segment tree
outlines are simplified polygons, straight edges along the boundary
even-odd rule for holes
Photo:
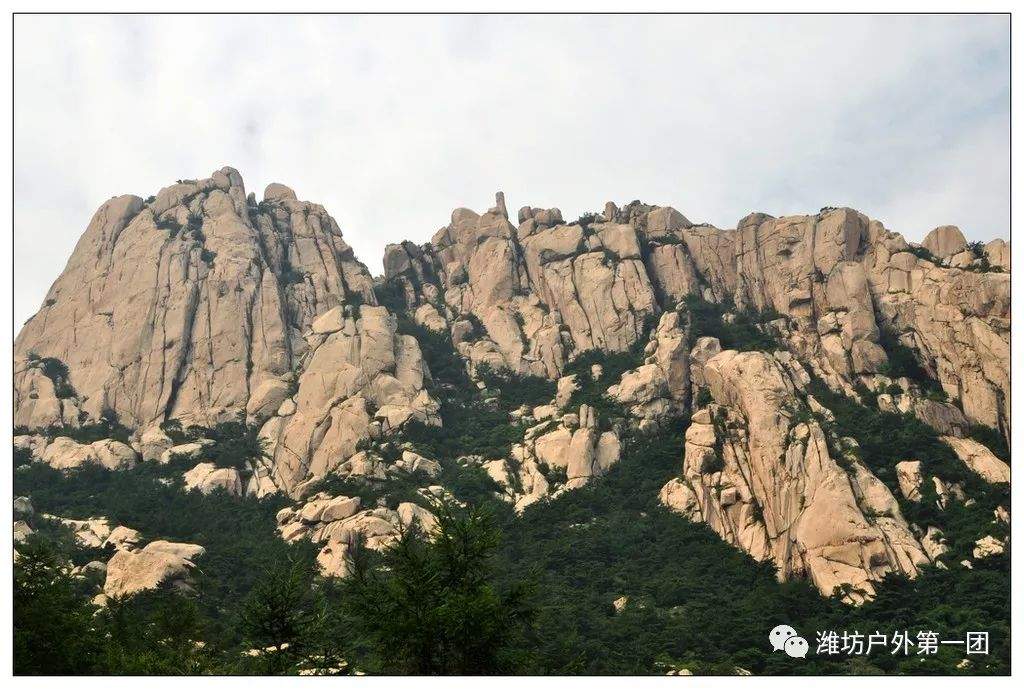
[[[76,581],[69,576],[68,567],[51,544],[31,535],[26,542],[18,546],[14,572],[14,672],[20,675],[64,675],[103,672],[98,666],[102,640],[96,632],[93,614],[95,609],[76,588]]]
[[[155,590],[142,592],[126,599],[112,599],[99,615],[98,622],[103,625],[105,673],[121,675],[198,675],[214,670],[214,658],[205,640],[204,619],[194,600],[167,585]]]
[[[351,549],[350,576],[341,585],[341,605],[364,650],[367,669],[389,673],[477,675],[515,672],[525,667],[524,639],[532,623],[533,611],[528,605],[529,589],[520,583],[501,593],[494,584],[493,557],[500,539],[489,512],[474,506],[461,511],[446,501],[435,504],[438,526],[429,536],[414,526],[403,531],[395,543],[378,556],[358,543]]]
[[[311,654],[311,649],[320,645],[318,641],[326,618],[322,597],[317,595],[312,586],[313,572],[307,561],[290,559],[277,566],[268,569],[254,587],[245,601],[240,616],[243,638],[248,647],[246,669],[256,674],[286,674],[296,672],[301,661]]]

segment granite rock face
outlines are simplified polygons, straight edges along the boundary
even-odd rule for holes
[[[225,167],[207,179],[180,181],[145,201],[132,195],[113,198],[97,211],[41,309],[24,327],[15,341],[15,423],[32,428],[93,422],[112,413],[126,426],[143,431],[169,419],[208,427],[246,412],[252,420],[269,424],[265,434],[275,443],[274,480],[284,490],[330,461],[322,455],[354,446],[376,413],[395,426],[411,416],[429,417],[433,405],[422,385],[428,375],[415,341],[396,335],[392,315],[376,305],[372,277],[347,246],[335,221],[317,204],[299,201],[294,192],[280,184],[269,185],[261,202],[246,194],[240,174]],[[292,398],[298,410],[289,417],[275,416],[281,404]]]
[[[167,582],[178,590],[189,590],[189,574],[195,566],[195,560],[205,554],[205,549],[198,545],[163,541],[154,541],[139,549],[118,549],[107,563],[104,594],[111,599],[127,597],[144,590],[153,589]]]
[[[770,559],[777,565],[780,578],[800,577],[810,579],[826,596],[838,592],[848,602],[860,603],[874,594],[874,583],[892,571],[914,577],[920,566],[930,561],[900,512],[897,501],[883,483],[852,455],[837,456],[826,438],[826,432],[801,398],[805,382],[792,370],[801,364],[788,365],[767,353],[724,351],[711,358],[703,368],[714,402],[696,413],[686,435],[683,476],[666,484],[661,493],[662,503],[694,520],[705,522],[724,539],[760,560]]]
[[[741,219],[734,231],[693,225],[676,210],[634,203],[621,211],[611,203],[604,214],[565,224],[559,210],[522,209],[518,228],[500,213],[456,209],[449,223],[422,247],[408,242],[387,247],[384,276],[399,308],[409,308],[418,322],[437,331],[448,327],[460,353],[474,365],[482,363],[555,379],[574,356],[589,349],[622,352],[644,338],[647,323],[690,294],[718,302],[731,298],[739,308],[777,312],[783,320],[787,349],[813,365],[832,387],[849,392],[860,381],[873,388],[883,383],[890,362],[884,343],[886,338],[911,348],[925,370],[962,409],[965,422],[990,426],[1008,434],[1009,275],[1005,272],[975,270],[979,261],[971,256],[955,266],[947,259],[966,252],[966,242],[957,227],[936,228],[926,240],[938,262],[919,257],[901,236],[852,209],[824,209],[816,215],[775,218],[758,212]],[[994,267],[1008,265],[1008,245],[996,239],[984,251]]]
[[[454,457],[483,468],[518,511],[594,480],[618,462],[624,437],[691,415],[681,475],[662,489],[661,501],[761,560],[773,560],[783,577],[809,577],[825,594],[837,589],[850,602],[864,601],[887,572],[914,574],[941,551],[941,532],[906,524],[893,493],[830,431],[831,412],[807,392],[812,375],[847,397],[863,401],[865,387],[882,411],[911,414],[935,429],[963,464],[990,483],[1009,482],[1009,467],[967,434],[977,425],[1010,436],[1010,250],[1005,240],[971,245],[957,227],[938,227],[917,246],[851,208],[824,208],[818,214],[782,217],[753,212],[728,230],[692,222],[676,209],[633,202],[567,221],[560,209],[523,206],[512,222],[502,193],[485,213],[461,208],[423,246],[406,241],[386,247],[382,276],[375,279],[354,255],[326,210],[275,182],[258,202],[234,169],[224,167],[206,179],[179,181],[146,200],[132,195],[112,198],[97,211],[39,312],[27,322],[14,343],[15,446],[61,470],[91,463],[126,471],[139,462],[188,460],[187,488],[259,497],[281,490],[302,503],[278,520],[283,539],[310,538],[322,546],[320,564],[327,573],[344,574],[345,553],[356,534],[383,548],[405,524],[430,522],[430,514],[415,504],[364,506],[345,496],[314,495],[318,479],[329,475],[384,481],[397,470],[439,475],[440,465],[406,446],[400,460],[385,461],[370,448],[413,422],[439,426],[441,394],[423,355],[438,342],[406,333],[429,331],[447,338],[471,377],[483,365],[557,380],[555,399],[514,413],[524,432],[505,458]],[[258,430],[268,455],[239,470],[211,463],[203,441],[175,444],[160,425],[171,420],[207,427],[240,418]],[[730,320],[755,312],[773,350],[739,353],[694,330],[688,298],[718,304]],[[960,485],[922,474],[919,458],[908,457],[895,470],[902,499],[917,503],[930,480],[942,506],[967,498]],[[111,440],[82,444],[52,431],[115,418],[132,432],[131,446]],[[606,380],[600,365],[566,375],[572,359],[592,350],[635,357],[638,364]],[[596,381],[621,418],[610,419],[576,394]],[[896,372],[909,356],[922,374],[913,379]]]

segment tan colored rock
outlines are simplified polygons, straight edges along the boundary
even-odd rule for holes
[[[988,259],[991,266],[1001,269],[1005,271],[1009,271],[1011,266],[1011,255],[1009,243],[1002,239],[995,239],[984,245],[984,254]]]
[[[178,586],[187,585],[188,574],[194,566],[193,560],[203,555],[205,551],[201,546],[160,541],[156,541],[137,551],[118,550],[107,564],[106,580],[104,586],[104,594],[110,598],[121,598],[130,596],[143,590],[156,588],[167,580]]]
[[[412,473],[420,472],[432,478],[439,476],[441,472],[441,467],[439,463],[433,460],[429,459],[409,450],[405,450],[402,454],[401,462],[404,469]]]
[[[109,545],[118,550],[133,550],[141,543],[142,537],[139,531],[122,525],[119,525],[111,530],[103,544],[104,547]]]
[[[327,335],[311,352],[294,398],[296,407],[294,414],[269,421],[260,434],[268,439],[275,458],[274,482],[287,491],[309,476],[324,476],[354,455],[359,442],[369,438],[370,404],[377,406],[376,418],[383,420],[387,433],[396,430],[411,418],[427,423],[437,423],[437,404],[423,388],[429,376],[415,338],[397,333],[396,319],[383,308],[363,305],[357,316],[346,316],[343,328]]]
[[[200,440],[173,446],[164,451],[161,455],[159,460],[161,464],[166,464],[171,462],[174,458],[191,460],[200,458],[205,449],[214,443],[207,439],[200,439]]]
[[[276,183],[270,183],[264,190],[264,201],[271,201],[296,200],[296,194],[292,189],[282,184]]]
[[[929,232],[922,242],[922,246],[927,249],[935,256],[940,259],[948,258],[962,251],[967,245],[966,239],[957,226],[947,225],[938,227]]]
[[[989,535],[980,539],[975,543],[975,547],[972,554],[975,559],[981,559],[1001,554],[1005,551],[1005,543]]]
[[[307,534],[309,530],[309,526],[300,521],[296,521],[284,525],[279,528],[279,532],[282,539],[288,542],[292,542],[301,538]]]
[[[559,409],[564,409],[568,404],[574,392],[580,388],[577,379],[577,375],[572,375],[563,377],[558,379],[556,388],[555,407]]]
[[[200,463],[187,472],[183,473],[184,483],[186,490],[197,490],[204,494],[209,494],[221,489],[230,495],[239,496],[243,494],[243,487],[239,471],[234,468],[218,468],[214,463]]]
[[[412,502],[404,502],[399,504],[396,510],[403,525],[407,527],[415,524],[427,534],[431,533],[437,528],[437,521],[435,516],[428,510]]]
[[[92,421],[110,408],[128,427],[147,428],[168,417],[205,426],[234,418],[266,381],[301,370],[310,346],[301,337],[317,318],[357,296],[364,305],[375,305],[372,277],[354,258],[335,223],[319,205],[297,201],[294,192],[281,185],[269,185],[261,207],[249,206],[239,173],[227,167],[208,179],[185,182],[163,189],[149,205],[133,195],[114,198],[98,210],[61,276],[49,291],[45,313],[27,323],[17,339],[16,403],[18,423],[38,427],[69,420],[77,424],[79,411]],[[57,397],[53,383],[29,361],[28,353],[58,360],[68,367],[74,397]]]
[[[34,515],[34,508],[30,498],[25,496],[17,496],[13,501],[13,513],[16,518],[27,520],[31,520]]]
[[[329,501],[322,509],[319,514],[319,520],[326,523],[345,519],[352,516],[357,513],[360,507],[360,499],[358,496],[349,498],[344,496],[338,496]]]
[[[1008,483],[1010,479],[1010,469],[1008,465],[993,454],[988,448],[974,440],[967,438],[958,438],[950,436],[942,436],[941,440],[951,447],[961,461],[969,468],[990,483]]]
[[[723,351],[706,362],[703,372],[715,402],[711,410],[701,410],[698,422],[687,432],[683,476],[668,483],[661,492],[662,503],[694,520],[705,522],[725,539],[759,560],[773,559],[782,578],[807,577],[826,595],[838,589],[848,602],[859,603],[874,595],[874,583],[893,570],[913,577],[928,557],[911,533],[892,494],[869,470],[852,457],[842,458],[844,465],[831,455],[822,429],[816,421],[791,423],[789,410],[800,407],[799,385],[778,359],[761,352]]]
[[[144,431],[140,437],[138,450],[143,461],[152,461],[159,460],[165,451],[171,448],[174,443],[159,426],[153,426]]]
[[[337,306],[322,314],[312,322],[311,328],[314,334],[330,334],[341,330],[344,326],[344,313],[341,306]]]
[[[648,237],[660,237],[684,229],[691,227],[692,223],[684,216],[672,207],[657,208],[649,212],[646,219]]]
[[[296,510],[291,507],[286,506],[278,511],[275,516],[275,521],[279,526],[287,523],[293,520],[296,514]]]
[[[135,451],[129,446],[117,441],[108,439],[97,441],[87,445],[80,444],[68,437],[58,436],[49,443],[43,453],[42,460],[55,469],[73,469],[88,464],[96,464],[110,470],[120,470],[133,468],[137,457]]]
[[[934,562],[942,555],[948,551],[948,547],[945,542],[942,531],[933,526],[930,526],[921,541],[922,546],[930,559]]]
[[[920,461],[903,461],[896,465],[897,478],[901,493],[907,499],[914,502],[919,502],[921,499],[921,487],[923,480]]]
[[[687,334],[681,327],[679,312],[670,312],[663,315],[645,351],[649,354],[644,365],[623,374],[620,383],[609,388],[608,395],[631,409],[631,414],[637,418],[654,421],[674,412],[678,413],[686,405],[690,392],[690,352]]]
[[[13,529],[13,539],[15,543],[23,543],[28,537],[34,533],[34,531],[26,521],[22,520],[18,520],[14,522]]]
[[[954,405],[924,398],[913,398],[909,410],[919,419],[933,428],[940,434],[960,436],[968,430],[970,424],[961,410]],[[907,394],[900,397],[911,399]]]
[[[343,542],[331,541],[321,549],[317,556],[317,562],[321,571],[325,576],[342,577],[347,576],[349,570],[348,565],[347,556],[349,548],[348,544]]]
[[[276,378],[271,378],[262,382],[252,393],[246,406],[246,415],[258,425],[276,413],[292,393],[292,387],[290,383],[284,380]]]

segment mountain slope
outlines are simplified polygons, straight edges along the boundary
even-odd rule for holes
[[[588,485],[612,471],[630,444],[653,433],[688,429],[677,476],[660,487],[661,502],[790,578],[808,578],[824,594],[863,604],[889,573],[915,577],[984,533],[940,541],[957,503],[1004,508],[1009,468],[999,456],[1009,435],[1009,269],[1005,242],[969,246],[956,228],[936,228],[919,247],[850,208],[782,218],[752,213],[731,230],[693,224],[677,210],[634,202],[566,223],[558,209],[522,208],[513,226],[501,194],[485,214],[459,208],[427,244],[391,244],[384,254],[385,275],[375,280],[355,258],[327,211],[272,183],[258,203],[235,170],[226,167],[204,180],[182,181],[147,199],[119,196],[100,207],[39,312],[27,323],[15,341],[15,443],[33,459],[62,469],[92,463],[129,470],[140,461],[161,463],[196,490],[261,498],[282,493],[292,505],[276,517],[283,539],[315,541],[326,574],[344,574],[344,555],[357,532],[386,548],[404,524],[429,519],[429,494],[501,499],[521,514]],[[884,457],[845,420],[847,404],[864,411],[879,428],[900,418],[917,434],[906,454]],[[1000,516],[987,535],[1003,536]]]

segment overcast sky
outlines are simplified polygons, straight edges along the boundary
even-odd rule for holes
[[[235,166],[258,198],[269,181],[286,183],[303,199],[323,204],[338,221],[358,257],[378,275],[384,244],[405,239],[425,243],[458,206],[486,210],[500,188],[512,213],[522,205],[561,208],[565,217],[634,199],[677,208],[691,219],[729,228],[754,209],[776,215],[813,212],[824,206],[851,205],[915,241],[938,224],[959,224],[970,240],[1009,236],[1009,20],[1005,17],[704,16],[388,17],[169,17],[25,16],[15,16],[15,328],[36,311],[96,208],[109,197],[130,192],[146,197],[179,178],[205,177],[223,165]]]

